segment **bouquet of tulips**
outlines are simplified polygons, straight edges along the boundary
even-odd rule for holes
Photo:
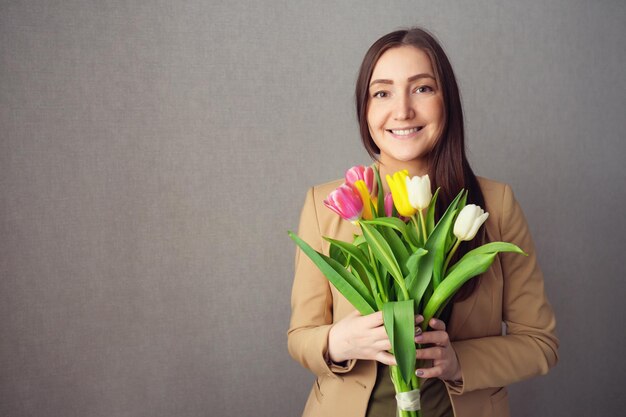
[[[419,392],[420,382],[415,374],[416,356],[415,329],[415,314],[420,311],[424,318],[421,327],[425,331],[431,318],[438,317],[447,303],[466,281],[488,270],[498,252],[525,253],[514,244],[502,242],[490,242],[470,251],[453,265],[449,264],[460,243],[472,240],[489,215],[477,205],[466,205],[467,192],[462,189],[435,224],[435,207],[439,189],[432,194],[429,176],[409,178],[406,169],[386,177],[391,193],[384,195],[380,176],[376,168],[356,166],[346,172],[345,182],[328,196],[324,204],[343,218],[360,227],[362,235],[355,235],[352,243],[324,237],[330,244],[329,257],[315,250],[291,231],[289,235],[345,298],[364,316],[382,310],[385,328],[398,366],[390,366],[390,375],[395,388],[399,413],[401,417],[420,416]]]

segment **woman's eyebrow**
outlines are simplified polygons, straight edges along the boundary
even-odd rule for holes
[[[426,73],[421,73],[412,76],[407,79],[410,82],[414,81],[421,78],[430,78],[434,80],[435,80],[434,76],[430,74]],[[383,84],[393,84],[393,80],[383,79],[375,79],[377,80],[373,80],[370,84],[370,88],[373,85],[378,83]]]

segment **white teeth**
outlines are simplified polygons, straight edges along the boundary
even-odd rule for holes
[[[391,131],[393,134],[402,136],[411,134],[421,130],[421,127],[416,127],[416,128],[400,130],[394,130],[392,129]]]

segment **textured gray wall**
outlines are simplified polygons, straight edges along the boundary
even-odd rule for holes
[[[614,415],[626,406],[621,390],[626,373],[624,320],[625,267],[623,249],[626,170],[622,162],[626,152],[626,3],[622,1],[379,1],[309,2],[146,1],[5,1],[0,2],[0,416],[298,416],[313,378],[288,357],[286,343],[294,248],[285,231],[296,227],[307,186],[340,177],[347,166],[369,162],[359,143],[351,98],[355,76],[365,49],[381,35],[398,27],[419,24],[428,27],[443,41],[458,75],[464,100],[472,162],[477,173],[512,184],[531,224],[545,274],[548,293],[557,313],[562,346],[560,364],[550,375],[512,386],[513,416]]]

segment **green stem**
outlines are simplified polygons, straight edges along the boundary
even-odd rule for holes
[[[426,225],[425,219],[422,210],[418,210],[422,226],[422,230],[424,239],[424,242],[426,242],[428,238],[427,234]]]
[[[395,280],[400,288],[403,296],[403,299],[399,301],[410,300],[411,298],[408,292],[404,278],[401,275],[400,280]]]
[[[408,384],[404,381],[399,370],[398,366],[389,366],[390,374],[396,393],[412,391],[412,390],[419,389],[420,385],[419,380],[414,374]],[[412,411],[398,410],[401,417],[421,417],[421,411]]]
[[[417,389],[419,390],[421,385],[420,380],[415,374],[413,374],[411,382],[412,389]],[[413,412],[415,413],[415,417],[421,417],[422,413],[421,414],[421,408],[420,410]],[[420,365],[421,360],[418,360],[416,364],[416,368],[417,370],[419,363]],[[421,347],[420,343],[419,345],[418,343],[417,348],[421,348]]]
[[[461,242],[461,240],[457,238],[455,243],[453,247],[447,257],[443,267],[442,274],[442,279],[445,278],[445,274],[450,261],[451,261],[452,257],[456,251]]]
[[[388,302],[388,296],[385,288],[382,284],[382,283],[375,260],[374,256],[373,255],[371,247],[370,248],[368,244],[369,253],[370,257],[370,261],[373,267],[374,272],[379,291],[382,296],[383,303],[384,302]]]
[[[417,218],[414,214],[410,219],[414,226],[418,237],[418,242],[419,240],[420,234],[421,234],[417,219]],[[423,245],[423,242],[422,243]]]

